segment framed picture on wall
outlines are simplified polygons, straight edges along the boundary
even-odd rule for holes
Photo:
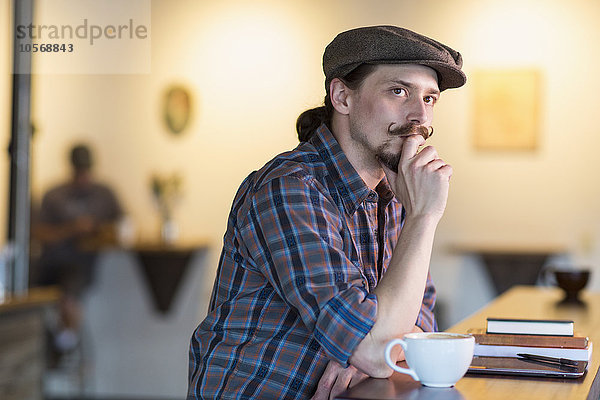
[[[189,89],[182,85],[172,85],[166,90],[163,101],[164,119],[169,132],[175,135],[179,135],[188,127],[192,111],[192,97]]]
[[[474,147],[478,150],[513,150],[530,151],[536,149],[539,141],[540,121],[540,115],[542,92],[541,72],[536,69],[527,69],[488,70],[477,70],[472,74],[473,102],[473,133]]]

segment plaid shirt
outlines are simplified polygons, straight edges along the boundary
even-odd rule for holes
[[[244,180],[233,202],[207,318],[199,325],[191,339],[189,373],[189,399],[228,398],[298,399],[311,397],[329,359],[346,366],[354,349],[372,327],[376,319],[377,297],[371,293],[386,269],[399,235],[403,216],[401,207],[384,179],[375,190],[369,189],[353,167],[326,126],[322,125],[308,142],[302,143],[293,151],[281,154]],[[435,291],[429,276],[423,302],[416,324],[426,331],[436,330],[433,314]]]

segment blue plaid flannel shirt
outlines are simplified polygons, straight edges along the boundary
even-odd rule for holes
[[[329,359],[345,365],[357,345],[370,330],[376,319],[377,298],[372,293],[389,262],[400,232],[403,218],[402,208],[384,179],[375,190],[370,190],[352,166],[328,128],[323,124],[311,139],[292,151],[281,154],[247,177],[237,192],[230,215],[207,317],[197,328],[190,341],[188,399],[225,398],[303,399],[312,396]],[[426,331],[436,330],[433,308],[435,301],[435,290],[429,276],[420,313],[415,323]]]

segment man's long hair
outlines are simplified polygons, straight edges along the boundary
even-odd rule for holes
[[[330,96],[329,89],[327,87],[327,93],[324,100],[324,105],[322,106],[307,110],[300,114],[296,123],[296,128],[298,135],[299,142],[306,142],[312,137],[318,127],[324,123],[331,129],[331,118],[333,114],[333,107]],[[376,69],[376,64],[362,64],[340,79],[348,88],[355,90],[359,88],[368,75]]]

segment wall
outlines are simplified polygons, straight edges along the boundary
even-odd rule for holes
[[[151,240],[158,235],[158,219],[147,183],[152,173],[183,173],[185,190],[175,213],[183,240],[211,239],[217,254],[230,202],[241,179],[272,156],[295,145],[294,120],[301,111],[320,102],[323,96],[321,62],[322,49],[338,31],[361,25],[395,23],[438,38],[463,52],[466,73],[484,67],[536,67],[543,71],[545,90],[542,105],[541,142],[537,151],[520,153],[476,152],[471,145],[470,87],[445,93],[437,108],[435,145],[455,169],[447,212],[439,230],[434,271],[445,268],[442,264],[463,264],[445,253],[448,246],[474,242],[520,244],[559,243],[569,248],[575,260],[597,264],[600,186],[585,173],[591,165],[600,137],[595,134],[593,116],[598,103],[593,96],[599,81],[590,78],[600,52],[586,45],[588,38],[598,37],[599,29],[594,22],[600,11],[598,3],[581,0],[570,2],[529,0],[504,2],[465,0],[446,3],[432,1],[322,2],[310,1],[301,3],[224,1],[218,2],[152,1],[152,73],[143,75],[35,75],[33,113],[38,132],[34,145],[33,190],[37,195],[66,175],[65,152],[71,142],[82,138],[94,144],[98,155],[98,175],[115,186],[133,219],[140,239]],[[194,114],[188,132],[178,138],[168,135],[162,119],[161,98],[168,84],[185,83],[194,93]],[[592,287],[599,288],[598,273]]]
[[[188,351],[187,343],[197,325],[195,320],[198,310],[198,293],[202,288],[204,269],[207,265],[201,250],[191,257],[188,268],[167,313],[157,311],[148,285],[135,254],[122,251],[113,251],[105,254],[99,261],[99,272],[95,285],[85,298],[87,320],[82,343],[85,357],[91,361],[87,366],[85,380],[88,384],[86,395],[99,398],[157,398],[164,399],[185,397],[187,385]]]
[[[453,29],[446,28],[440,37],[455,33],[457,47],[464,52],[466,74],[478,68],[534,67],[542,71],[544,85],[542,98],[541,137],[539,148],[535,152],[512,153],[476,152],[471,146],[470,113],[472,109],[469,86],[454,98],[452,107],[445,98],[440,102],[436,118],[439,123],[448,124],[450,134],[438,136],[436,143],[455,169],[447,212],[440,226],[433,272],[441,282],[454,282],[441,288],[450,304],[463,306],[453,312],[452,318],[456,320],[475,310],[490,294],[472,295],[473,303],[469,307],[465,288],[475,288],[476,293],[488,284],[476,260],[457,257],[443,252],[447,247],[456,244],[476,243],[505,245],[536,246],[547,244],[567,247],[568,256],[555,261],[559,263],[594,266],[596,271],[588,288],[598,291],[600,287],[600,182],[587,173],[594,163],[600,138],[596,133],[594,118],[599,103],[586,95],[600,89],[600,83],[594,79],[592,67],[600,59],[600,51],[588,45],[589,39],[600,33],[595,20],[600,13],[600,3],[587,1],[563,2],[527,1],[523,2],[463,1],[451,5],[462,11],[460,17],[452,22]]]
[[[577,1],[569,3],[528,1],[524,2],[463,2],[465,10],[462,41],[468,70],[485,67],[489,68],[534,67],[541,69],[544,79],[544,96],[539,99],[542,105],[541,140],[539,148],[534,153],[476,153],[469,146],[469,121],[461,121],[464,125],[457,137],[453,135],[442,137],[455,142],[447,146],[459,173],[454,181],[453,196],[448,212],[447,225],[451,225],[461,239],[499,241],[522,241],[529,243],[540,241],[566,243],[574,250],[578,250],[584,236],[598,235],[600,208],[596,207],[600,192],[598,182],[587,180],[584,173],[593,161],[596,148],[600,142],[595,132],[593,116],[599,104],[593,100],[582,100],[581,95],[598,89],[598,82],[593,79],[592,67],[599,59],[600,53],[587,45],[588,38],[599,33],[594,20],[600,12],[597,2]],[[470,109],[467,105],[459,115],[468,120]],[[469,210],[469,218],[465,218],[464,210]],[[440,143],[440,147],[446,147],[447,143]]]
[[[600,291],[600,183],[594,175],[595,154],[600,142],[594,118],[599,103],[595,95],[600,88],[593,70],[600,62],[600,48],[591,44],[599,35],[600,2],[585,1],[534,0],[378,1],[328,1],[281,2],[276,0],[201,2],[186,0],[152,1],[152,73],[141,75],[34,75],[33,119],[39,131],[33,146],[33,189],[36,196],[66,175],[65,151],[74,140],[84,139],[95,145],[98,161],[98,175],[116,188],[142,240],[154,240],[158,234],[158,220],[147,182],[152,173],[182,173],[185,191],[176,211],[182,241],[208,239],[214,246],[211,264],[214,269],[232,198],[242,179],[277,153],[295,146],[294,122],[300,111],[319,104],[324,96],[321,62],[323,48],[337,32],[356,26],[388,23],[404,26],[439,39],[463,53],[466,74],[484,67],[535,67],[543,70],[544,87],[541,142],[536,152],[476,152],[471,145],[471,91],[469,87],[444,93],[437,107],[433,143],[455,169],[447,212],[438,230],[432,269],[450,324],[479,307],[494,296],[477,260],[463,257],[449,250],[458,244],[475,243],[513,245],[563,244],[570,250],[565,262],[588,263],[596,268],[590,288]],[[162,120],[161,96],[168,85],[181,82],[193,90],[195,112],[188,132],[178,138],[168,135]],[[199,294],[199,319],[205,311],[206,292]]]

